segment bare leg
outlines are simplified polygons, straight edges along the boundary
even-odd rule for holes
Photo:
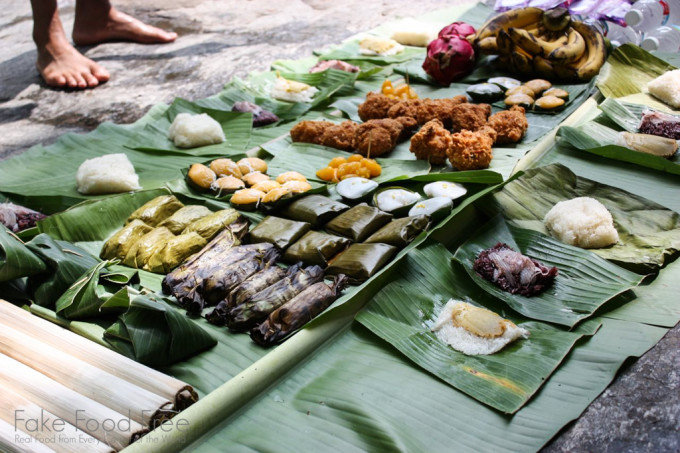
[[[70,43],[65,35],[58,13],[56,0],[31,0],[34,20],[33,38],[37,46],[38,54],[36,65],[38,70],[48,85],[58,87],[81,88],[95,87],[100,83],[109,80],[109,73],[101,66],[79,53]]]
[[[76,12],[72,38],[77,45],[89,45],[109,41],[130,41],[148,44],[173,42],[178,34],[163,30],[146,24],[113,8],[108,0],[76,0]]]

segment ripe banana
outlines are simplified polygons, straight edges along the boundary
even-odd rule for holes
[[[530,33],[526,29],[510,28],[508,30],[508,34],[513,43],[523,49],[531,55],[538,55],[546,57],[552,52],[566,45],[568,41],[566,35],[561,36],[557,39],[553,41],[547,41]]]
[[[500,30],[506,30],[511,27],[522,28],[538,23],[542,19],[543,12],[540,8],[530,7],[522,8],[503,12],[491,18],[478,29],[473,41],[475,47],[483,39],[492,36],[496,36]]]
[[[477,46],[480,53],[485,54],[498,54],[497,39],[495,36],[490,36],[479,41]]]
[[[535,73],[540,77],[545,78],[543,79],[553,80],[557,78],[552,62],[540,56],[534,56],[533,60],[532,60]]]
[[[604,63],[606,58],[606,47],[603,36],[592,27],[581,22],[573,21],[572,26],[583,38],[585,42],[585,50],[580,58],[570,63],[553,62],[553,68],[555,72],[561,79],[585,82],[590,80],[597,74]]]
[[[570,27],[568,32],[566,44],[558,47],[551,51],[547,56],[548,59],[567,63],[573,62],[579,59],[584,53],[586,49],[586,42],[582,35],[572,27]]]

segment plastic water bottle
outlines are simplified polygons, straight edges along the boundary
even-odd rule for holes
[[[672,52],[676,52],[680,51],[680,32],[677,28],[666,26],[662,26],[645,34],[640,46],[644,49],[649,51]]]
[[[630,27],[625,27],[611,21],[588,19],[584,22],[593,26],[611,41],[612,46],[617,47],[626,43],[631,43],[639,46],[642,38],[640,34]]]
[[[626,24],[640,32],[649,32],[661,26],[680,23],[680,2],[677,0],[638,0],[625,15]]]

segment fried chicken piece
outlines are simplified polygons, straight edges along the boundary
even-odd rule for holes
[[[378,157],[393,150],[397,144],[404,128],[400,122],[393,119],[386,118],[384,119],[375,119],[367,121],[357,127],[354,140],[354,146],[357,151],[364,156]]]
[[[459,95],[452,98],[436,99],[423,99],[416,112],[416,117],[418,124],[422,125],[433,119],[437,119],[441,121],[445,128],[450,129],[452,126],[453,107],[459,104],[466,103],[468,98],[464,95]]]
[[[320,138],[320,143],[321,145],[347,151],[353,150],[353,143],[356,130],[359,127],[357,123],[348,120],[343,122],[340,124],[327,127]]]
[[[482,130],[474,131],[464,130],[451,134],[451,144],[447,153],[449,160],[454,168],[458,170],[472,170],[488,168],[492,158],[492,150],[493,140],[489,133],[494,129],[486,128]]]
[[[463,103],[452,106],[451,111],[452,129],[454,132],[458,132],[464,129],[471,131],[475,131],[487,124],[487,119],[491,112],[491,106],[488,104],[482,104]]]
[[[391,106],[387,113],[387,117],[392,118],[404,117],[408,117],[413,118],[417,120],[417,113],[423,103],[423,99],[407,99],[405,100],[400,100]]]
[[[368,92],[365,102],[359,105],[358,110],[358,114],[362,121],[367,121],[373,119],[379,119],[388,117],[387,113],[390,108],[399,101],[384,95],[382,93]]]
[[[293,142],[300,142],[317,144],[321,144],[321,138],[326,129],[335,125],[334,123],[326,121],[313,121],[305,120],[307,121],[302,121],[291,128],[290,133]]]
[[[424,124],[420,130],[411,139],[410,151],[416,155],[417,159],[423,160],[427,160],[432,164],[439,165],[445,163],[448,151],[452,143],[451,133],[443,127],[442,121],[435,119]]]
[[[488,120],[488,125],[497,131],[496,143],[500,144],[515,143],[520,141],[525,134],[528,127],[528,122],[525,115],[525,109],[520,106],[513,106],[508,110],[502,111],[490,116]]]
[[[399,137],[398,141],[403,141],[409,138],[416,131],[418,127],[418,123],[415,119],[411,117],[402,116],[394,119],[402,125],[403,129]]]

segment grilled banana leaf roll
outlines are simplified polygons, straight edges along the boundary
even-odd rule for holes
[[[129,223],[136,219],[138,219],[150,226],[155,227],[184,206],[174,195],[165,195],[154,198],[133,212],[127,219],[127,223]]]
[[[192,233],[182,234],[171,239],[167,243],[164,248],[152,255],[149,259],[147,265],[149,271],[151,272],[164,274],[169,272],[180,264],[193,254],[199,251],[206,245],[207,241],[197,233],[191,232]]]
[[[218,232],[234,223],[242,217],[240,213],[234,209],[230,208],[218,211],[194,221],[187,226],[182,232],[185,233],[196,232],[207,240],[211,240]]]
[[[202,218],[212,214],[211,210],[204,206],[198,205],[188,205],[178,210],[158,225],[166,227],[174,234],[178,235],[190,224]]]
[[[201,283],[192,290],[184,302],[188,315],[193,316],[200,315],[205,306],[213,306],[223,299],[239,284],[255,273],[262,269],[268,264],[275,262],[281,254],[272,244],[254,244],[260,248],[253,245],[239,246],[232,249],[231,253],[227,253],[228,257],[216,264],[211,265],[209,273],[204,272]],[[247,249],[246,253],[240,254],[238,249]],[[234,259],[235,255],[239,258]]]
[[[250,331],[251,339],[262,346],[269,346],[281,341],[293,332],[303,326],[330,306],[339,296],[341,291],[347,286],[348,280],[345,275],[338,275],[331,286],[323,282],[316,283],[303,291],[279,308],[271,313],[265,321]]]
[[[372,276],[388,262],[396,252],[397,248],[390,245],[379,243],[358,243],[351,246],[330,264],[326,270],[328,274],[333,275],[345,274],[349,277],[350,282],[357,283],[363,282]]]
[[[424,215],[409,217],[393,220],[368,238],[364,243],[382,243],[392,245],[400,248],[404,247],[414,240],[419,234],[427,229],[429,224],[429,217]]]
[[[129,250],[123,262],[124,265],[140,269],[149,270],[147,266],[148,262],[152,255],[161,251],[169,240],[175,237],[167,228],[162,227],[153,229],[140,238]]]
[[[149,226],[140,220],[135,219],[120,230],[107,240],[102,249],[100,256],[103,259],[124,259],[131,248],[137,243],[140,238],[152,230],[153,228]]]
[[[323,280],[324,272],[320,266],[311,266],[304,269],[299,269],[300,265],[296,265],[297,271],[253,296],[249,301],[233,308],[227,316],[227,326],[234,331],[246,331],[266,319],[268,315],[308,287]]]
[[[291,263],[301,261],[306,264],[326,267],[331,259],[350,245],[352,241],[343,237],[315,231],[310,231],[286,250],[284,257],[284,261]]]
[[[228,312],[234,307],[247,301],[254,295],[284,278],[288,274],[287,270],[273,264],[268,265],[262,270],[254,274],[239,285],[231,292],[227,298],[219,302],[214,310],[205,317],[210,323],[221,326],[226,324]]]
[[[361,242],[392,220],[392,215],[384,212],[377,208],[370,206],[365,203],[362,203],[341,214],[325,226],[326,230],[336,233],[349,238],[356,242]]]
[[[281,250],[285,250],[289,246],[300,238],[311,229],[311,225],[306,222],[301,222],[285,219],[279,217],[267,216],[249,233],[251,243],[265,242],[272,243]]]
[[[314,228],[318,227],[328,222],[334,218],[339,214],[349,209],[349,206],[321,195],[312,194],[298,199],[290,203],[279,212],[280,216],[290,219],[309,223]]]

